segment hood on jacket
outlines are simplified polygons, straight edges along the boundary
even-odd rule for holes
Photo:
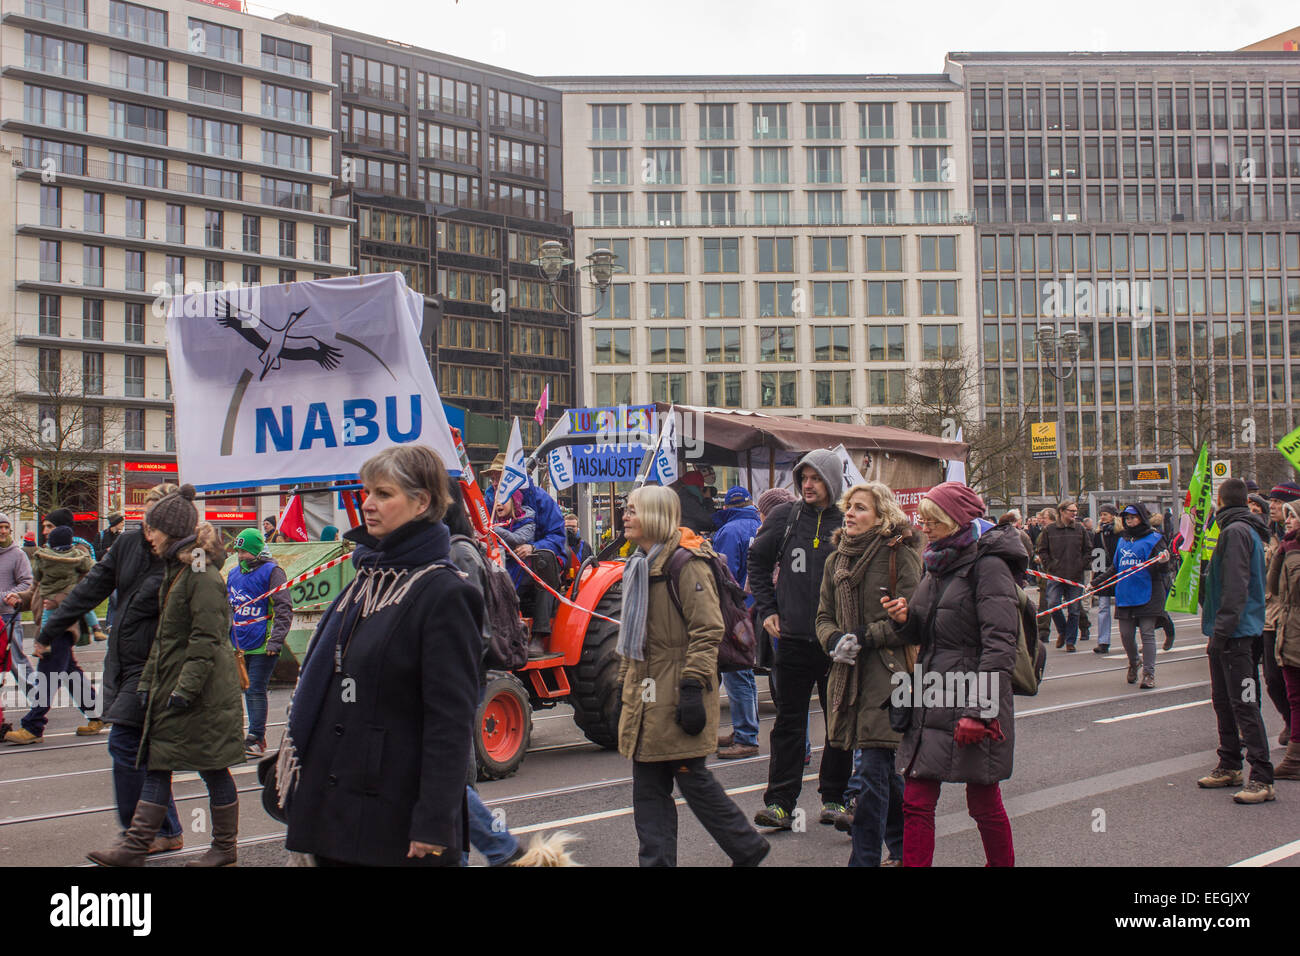
[[[1150,516],[1147,507],[1141,502],[1135,502],[1125,507],[1120,516],[1121,526],[1118,530],[1124,536],[1131,539],[1139,539],[1147,536],[1153,530],[1150,524]],[[1139,519],[1140,524],[1130,529],[1124,519],[1127,514],[1135,513]]]
[[[741,507],[732,507],[717,509],[712,514],[715,530],[719,530],[728,523],[739,518],[750,519],[761,523],[761,519],[757,508],[752,505]]]
[[[993,555],[1003,558],[1009,565],[1014,577],[1019,579],[1025,574],[1028,563],[1028,557],[1017,529],[1010,525],[1000,525],[990,529],[980,536],[976,542],[977,558]]]
[[[1220,531],[1229,525],[1241,521],[1247,522],[1266,546],[1269,540],[1269,532],[1266,522],[1262,517],[1251,512],[1248,507],[1240,506],[1232,506],[1219,510],[1215,515],[1215,521]]]
[[[812,467],[827,485],[829,496],[829,506],[835,506],[843,492],[843,468],[840,459],[833,451],[826,449],[815,449],[804,456],[795,466],[792,473],[796,487],[796,496],[801,499],[801,472],[804,467]]]
[[[187,563],[190,556],[195,547],[201,548],[207,560],[219,570],[224,566],[228,556],[220,535],[212,524],[206,521],[199,521],[194,533],[173,543],[167,552],[167,557]]]
[[[78,564],[90,555],[86,549],[79,545],[73,545],[70,549],[63,551],[57,551],[47,547],[39,547],[35,548],[35,554],[43,560],[57,563]]]

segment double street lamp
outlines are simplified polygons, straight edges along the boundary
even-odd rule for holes
[[[579,318],[595,316],[604,307],[604,297],[607,293],[613,275],[624,270],[615,260],[615,256],[609,248],[598,248],[586,257],[588,264],[578,268],[587,272],[590,284],[598,295],[598,305],[593,311],[586,313],[570,310],[561,304],[556,288],[557,281],[566,267],[574,264],[574,259],[567,258],[563,244],[556,240],[549,240],[541,244],[538,257],[529,263],[540,269],[551,289],[555,305],[567,314]]]
[[[1046,361],[1046,369],[1057,382],[1055,390],[1057,401],[1057,438],[1059,497],[1063,499],[1067,493],[1067,454],[1065,444],[1065,430],[1063,384],[1074,374],[1080,350],[1080,333],[1072,328],[1060,332],[1055,326],[1040,325],[1037,330],[1037,337],[1040,366]]]

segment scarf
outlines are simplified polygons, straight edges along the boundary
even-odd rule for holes
[[[619,633],[616,649],[622,657],[639,661],[645,661],[644,652],[648,606],[648,567],[657,557],[663,549],[663,542],[653,545],[648,553],[638,548],[626,562],[623,574],[623,591]]]
[[[1300,531],[1292,531],[1285,534],[1280,541],[1279,548],[1282,553],[1288,553],[1292,551],[1300,550]]]
[[[850,535],[846,532],[838,532],[837,549],[834,556],[833,583],[836,602],[836,616],[841,627],[854,633],[858,632],[864,624],[860,599],[860,586],[883,540],[884,527],[878,526],[858,535]]]
[[[976,541],[979,533],[974,521],[965,528],[927,546],[923,554],[923,562],[927,571],[934,575],[940,575],[946,572],[960,553]]]

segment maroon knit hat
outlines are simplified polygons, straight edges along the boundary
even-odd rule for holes
[[[761,515],[765,516],[774,508],[780,504],[795,500],[796,496],[789,489],[781,488],[771,488],[759,495],[756,505]]]
[[[930,489],[923,497],[928,498],[955,522],[961,530],[965,530],[975,518],[982,516],[986,510],[985,503],[976,493],[963,483],[954,481],[946,481]]]

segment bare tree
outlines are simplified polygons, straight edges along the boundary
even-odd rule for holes
[[[38,475],[30,490],[4,486],[0,498],[5,510],[26,510],[41,513],[60,507],[88,505],[94,509],[92,494],[106,448],[120,447],[124,433],[121,411],[95,401],[102,390],[102,376],[86,376],[80,367],[63,366],[56,370],[33,370],[29,364],[12,361],[0,365],[0,381],[14,382],[14,392],[0,396],[0,454],[9,459],[30,463]]]
[[[1028,414],[1021,404],[1012,419],[995,424],[979,417],[984,385],[977,357],[968,350],[952,350],[935,361],[908,370],[906,374],[906,400],[901,410],[902,427],[955,440],[959,429],[963,440],[970,446],[966,468],[968,485],[982,491],[990,501],[1009,506],[1020,493],[1022,478],[1036,468],[1030,451]]]

